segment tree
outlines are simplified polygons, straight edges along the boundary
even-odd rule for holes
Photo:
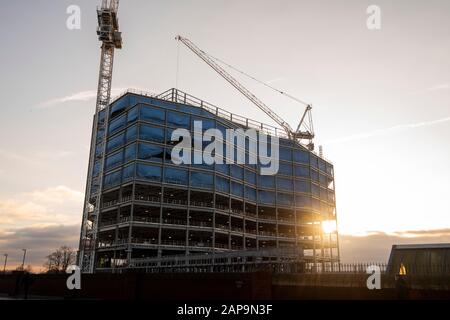
[[[48,273],[55,273],[66,272],[68,266],[75,264],[76,254],[75,250],[69,247],[64,245],[54,251],[50,255],[46,256],[47,261],[44,264],[45,269],[46,267]]]

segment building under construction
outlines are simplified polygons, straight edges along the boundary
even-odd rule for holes
[[[331,269],[339,262],[338,234],[336,228],[336,215],[333,164],[314,152],[312,124],[302,131],[312,108],[308,104],[297,130],[293,129],[221,67],[213,59],[187,39],[176,37],[245,96],[274,120],[278,126],[271,126],[233,114],[176,89],[172,89],[157,95],[144,94],[129,90],[110,103],[110,97],[114,49],[121,48],[122,43],[117,20],[117,1],[105,1],[98,10],[99,24],[98,33],[102,48],[97,107],[94,118],[90,157],[78,261],[84,272],[115,272],[132,268],[144,269],[148,272],[174,271],[245,271],[271,267],[286,272]],[[173,131],[180,128],[193,132],[195,121],[201,121],[204,130],[214,128],[224,133],[228,129],[255,129],[267,135],[279,137],[279,171],[274,175],[262,175],[260,164],[243,163],[223,164],[175,164],[172,158],[172,150],[177,142],[172,140]],[[251,154],[246,150],[246,159]]]

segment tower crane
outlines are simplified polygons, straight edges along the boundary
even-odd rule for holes
[[[273,88],[271,88],[288,97],[306,106],[305,110],[298,125],[296,131],[282,118],[278,115],[268,106],[257,97],[220,66],[216,61],[220,61],[202,50],[191,41],[183,36],[177,35],[175,39],[182,43],[195,54],[206,63],[222,77],[228,82],[249,100],[264,112],[282,128],[283,128],[289,138],[297,141],[308,140],[308,148],[313,151],[314,145],[312,141],[314,137],[314,133],[311,114],[312,106],[286,93]],[[256,79],[248,75],[243,72],[233,68],[234,69],[256,80]]]
[[[100,203],[100,194],[102,187],[104,160],[106,145],[107,132],[106,127],[109,117],[108,113],[101,113],[108,105],[110,101],[114,54],[115,49],[122,49],[122,38],[119,29],[118,19],[117,15],[119,0],[102,0],[101,7],[97,9],[98,24],[97,33],[99,41],[102,43],[96,105],[91,140],[91,145],[88,170],[88,175],[83,212],[83,219],[81,227],[81,232],[78,256],[78,265],[83,272],[92,273],[94,268],[95,254],[95,247],[97,238],[98,222]]]

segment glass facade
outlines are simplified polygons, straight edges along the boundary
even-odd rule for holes
[[[96,269],[104,269],[125,265],[132,259],[253,249],[270,248],[300,248],[307,263],[325,263],[334,257],[338,259],[337,234],[326,235],[322,232],[321,221],[336,220],[333,165],[294,141],[280,138],[280,163],[278,172],[275,176],[259,175],[259,165],[251,164],[174,164],[171,153],[173,147],[179,141],[171,141],[172,131],[178,128],[190,130],[193,138],[194,121],[202,121],[203,130],[216,128],[223,132],[228,128],[243,128],[239,125],[202,108],[150,97],[127,93],[112,103],[99,117],[102,122],[108,112],[106,151],[103,171],[98,236],[96,246]],[[94,165],[93,189],[98,185],[100,161]],[[252,156],[246,152],[246,159]]]

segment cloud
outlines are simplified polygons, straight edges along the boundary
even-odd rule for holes
[[[390,251],[393,244],[418,244],[423,243],[427,244],[434,243],[450,243],[450,229],[440,229],[438,230],[422,230],[398,232],[392,233],[376,232],[372,232],[366,235],[361,236],[349,235],[340,235],[341,260],[345,263],[368,262],[387,262],[389,257]]]
[[[8,254],[8,269],[13,269],[22,263],[23,252],[22,249],[27,249],[25,265],[31,265],[35,271],[39,271],[42,267],[45,261],[45,257],[61,245],[67,245],[73,248],[78,248],[80,224],[54,224],[52,225],[39,225],[12,229],[0,230],[0,252]]]
[[[450,117],[443,118],[434,120],[415,123],[397,125],[389,128],[379,129],[365,133],[361,133],[340,138],[330,140],[323,143],[323,145],[328,145],[344,143],[373,137],[385,135],[391,133],[423,127],[431,126],[436,125],[450,121]]]
[[[35,106],[36,109],[44,109],[54,107],[58,105],[63,104],[70,102],[85,102],[94,100],[97,96],[97,90],[87,90],[71,94],[61,97],[50,99],[46,101],[42,102]],[[126,91],[129,87],[123,87],[119,88],[111,88],[111,97],[117,96]],[[132,87],[139,91],[146,91],[136,87]]]
[[[5,228],[13,226],[22,227],[32,224],[64,223],[71,221],[76,217],[81,216],[83,199],[83,195],[80,191],[73,190],[65,186],[58,186],[49,188],[36,190],[30,192],[22,193],[7,199],[0,199],[0,216],[2,217],[0,221],[0,231]]]
[[[444,84],[440,84],[426,89],[427,93],[428,92],[443,90],[450,89],[450,83],[442,83]]]

